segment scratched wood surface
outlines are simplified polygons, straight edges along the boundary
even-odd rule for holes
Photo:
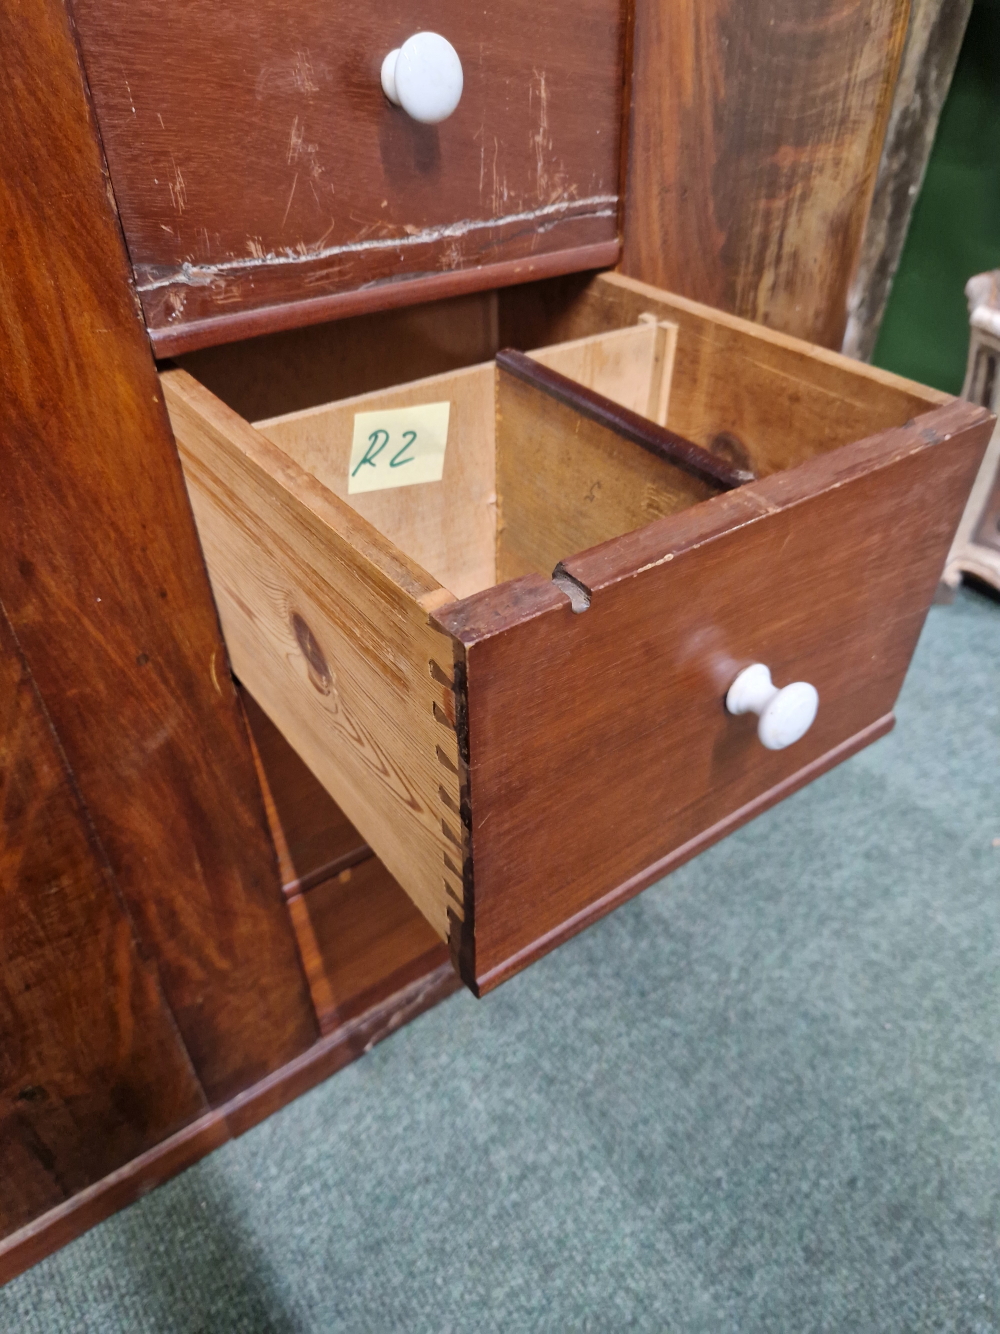
[[[828,347],[840,347],[846,321],[848,290],[860,250],[908,18],[909,0],[636,0],[628,178],[624,216],[622,272]]]
[[[5,616],[0,612],[0,1184],[0,1237],[8,1234],[158,1143],[208,1109],[157,981],[155,965],[142,959],[103,850],[94,838],[34,686]]]
[[[577,613],[549,581],[533,575],[439,609],[434,621],[454,635],[467,686],[468,801],[471,813],[471,859],[466,868],[464,922],[453,921],[463,978],[483,993],[664,872],[682,849],[725,833],[726,822],[810,770],[885,730],[993,421],[983,409],[957,401],[883,434],[836,450],[663,519],[565,561],[565,570],[590,596],[589,608]],[[756,660],[769,664],[778,685],[802,678],[816,684],[821,701],[816,723],[801,741],[783,751],[766,751],[756,737],[756,717],[729,717],[722,700],[739,671]]]
[[[129,284],[127,261],[109,195],[69,21],[61,0],[0,7],[0,123],[4,143],[0,195],[6,237],[0,255],[0,358],[5,380],[0,406],[3,464],[0,491],[0,593],[111,869],[210,1103],[230,1096],[298,1054],[315,1039],[315,1023],[282,896],[263,806],[152,358]]]
[[[241,313],[308,298],[318,301],[369,284],[368,306],[389,300],[400,279],[606,244],[606,264],[616,256],[624,17],[620,0],[583,0],[572,6],[548,6],[543,22],[530,0],[483,8],[445,0],[395,0],[377,5],[348,0],[332,9],[324,0],[306,0],[292,7],[278,0],[210,0],[196,7],[139,0],[75,0],[74,13],[113,182],[148,324],[161,349],[178,350],[183,327],[218,318],[220,327],[194,335],[202,343],[234,336],[232,320]],[[420,28],[442,32],[453,43],[464,65],[464,91],[457,111],[440,126],[420,126],[385,100],[378,76],[383,55]]]

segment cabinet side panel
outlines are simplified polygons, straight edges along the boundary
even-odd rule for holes
[[[5,228],[0,269],[0,325],[2,480],[0,488],[0,594],[147,955],[154,960],[169,1004],[211,1102],[229,1097],[302,1051],[315,1037],[315,1023],[283,902],[263,805],[147,340],[144,334],[66,12],[61,0],[5,5],[0,12],[0,125],[4,143],[0,206]]]
[[[5,1236],[158,1143],[208,1109],[151,966],[141,959],[101,848],[96,844],[6,618],[0,613],[0,1182],[0,1237]]]

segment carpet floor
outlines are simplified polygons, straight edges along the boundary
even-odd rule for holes
[[[1000,604],[964,589],[953,607],[933,608],[897,710],[897,731],[709,851],[481,1002],[460,993],[291,1106],[0,1290],[0,1329],[21,1334],[92,1331],[245,1332],[572,1330],[789,1331],[1000,1330]]]

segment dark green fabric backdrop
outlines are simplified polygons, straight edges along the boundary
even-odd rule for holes
[[[968,343],[968,317],[963,285],[974,274],[1000,266],[1000,0],[976,0],[933,150],[873,359],[875,364],[956,394],[962,387]]]

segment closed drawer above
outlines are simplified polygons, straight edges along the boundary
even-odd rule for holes
[[[438,0],[382,3],[258,0],[163,5],[144,0],[77,0],[74,7],[81,49],[147,326],[159,355],[351,313],[613,263],[618,254],[618,207],[625,23],[623,0],[588,0],[545,8],[520,0],[489,7]],[[439,124],[420,123],[384,95],[380,73],[384,57],[418,32],[430,30],[448,39],[461,65],[463,87],[455,111]]]
[[[538,349],[529,356],[499,350],[494,361],[250,425],[183,369],[162,380],[234,670],[443,939],[471,988],[483,993],[683,861],[892,727],[894,705],[991,426],[987,411],[621,277],[603,275],[499,293],[497,324],[504,342]],[[425,480],[400,486],[393,474],[417,463]]]

